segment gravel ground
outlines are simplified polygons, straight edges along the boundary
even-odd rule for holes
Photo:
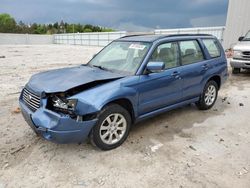
[[[35,45],[31,46],[13,45],[11,46],[0,46],[0,102],[1,106],[0,113],[0,188],[5,187],[129,187],[185,187],[243,187],[250,188],[250,123],[249,119],[250,109],[250,73],[246,72],[236,76],[231,75],[228,81],[220,91],[216,105],[210,111],[199,111],[192,105],[177,109],[143,122],[133,128],[126,142],[120,147],[114,150],[105,152],[99,150],[86,143],[80,145],[74,144],[62,145],[54,144],[36,136],[28,126],[17,109],[19,93],[32,74],[46,70],[86,63],[101,48],[55,45]]]

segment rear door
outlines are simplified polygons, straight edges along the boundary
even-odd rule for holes
[[[179,45],[181,56],[181,66],[182,64],[181,76],[183,80],[183,95],[182,99],[183,101],[191,99],[200,96],[200,95],[203,88],[202,82],[205,74],[210,68],[209,62],[206,60],[203,52],[199,42],[197,41],[199,40],[187,40],[183,41],[179,41]]]

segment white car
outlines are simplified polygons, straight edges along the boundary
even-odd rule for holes
[[[233,48],[233,57],[230,62],[232,69],[233,74],[235,74],[240,73],[241,69],[250,69],[250,31],[248,31],[248,32],[244,37],[240,37],[239,40],[239,41]]]

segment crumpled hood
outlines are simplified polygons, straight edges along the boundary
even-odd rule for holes
[[[75,87],[83,85],[91,82],[105,80],[114,79],[124,77],[124,75],[119,74],[110,72],[108,71],[101,70],[97,68],[93,68],[86,66],[77,66],[79,67],[66,68],[48,71],[39,73],[32,76],[27,85],[29,88],[38,93],[42,93],[43,92],[48,93],[63,92]]]

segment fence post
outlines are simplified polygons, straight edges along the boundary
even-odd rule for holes
[[[110,33],[108,33],[108,45],[110,42]]]
[[[27,38],[29,38],[29,34],[27,32],[25,39],[25,44],[28,44],[29,43],[29,39]]]
[[[223,27],[221,31],[221,42],[225,41],[224,40],[224,37],[225,27]]]
[[[88,45],[91,46],[90,43],[90,34],[88,34]]]
[[[100,40],[99,33],[97,33],[98,38],[97,36],[98,40],[98,46],[100,46],[99,43],[99,38]]]
[[[74,45],[76,44],[75,41],[75,33],[73,33]]]
[[[81,47],[83,45],[82,42],[82,34],[80,34],[80,39],[81,43],[80,41]]]
[[[52,35],[52,44],[55,44],[55,35]]]

